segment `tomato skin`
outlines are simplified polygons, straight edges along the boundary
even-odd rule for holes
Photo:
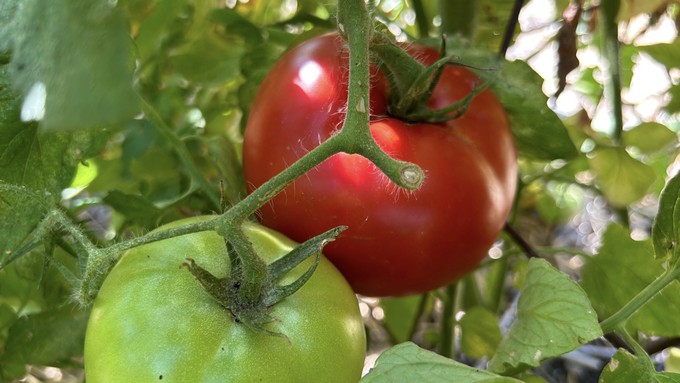
[[[188,270],[179,266],[188,257],[218,277],[224,277],[228,271],[229,264],[223,238],[212,232],[201,232],[145,245],[128,251],[107,277],[94,303],[87,331],[85,345],[85,366],[87,382],[275,382],[356,382],[360,378],[365,356],[365,335],[356,297],[340,273],[323,256],[311,279],[298,291],[274,306],[271,314],[277,320],[266,327],[287,335],[279,337],[253,331],[238,323],[204,290]],[[270,262],[290,251],[296,244],[279,233],[255,224],[247,224],[245,232],[263,258]],[[285,276],[281,282],[287,284],[300,276],[310,266],[310,258]],[[174,225],[208,219],[201,217],[178,221]]]
[[[460,118],[439,124],[419,123],[409,124],[387,115],[387,81],[375,70],[371,79],[371,131],[378,144],[392,157],[418,164],[427,175],[420,190],[408,192],[397,188],[369,161],[357,155],[336,154],[296,181],[259,210],[262,223],[301,242],[336,225],[350,226],[337,240],[326,247],[324,252],[343,274],[357,293],[372,296],[404,295],[424,292],[447,284],[469,272],[484,258],[503,226],[511,207],[516,187],[516,153],[506,113],[492,92],[485,91],[475,97],[466,113]],[[347,66],[348,53],[343,41],[334,33],[314,38],[293,49],[278,62],[264,81],[253,103],[244,138],[243,166],[248,188],[252,191],[329,137],[341,126],[346,108],[348,71]],[[429,103],[434,109],[447,106],[465,97],[479,80],[465,67],[446,67]],[[433,63],[438,57],[437,51],[414,45],[408,51],[424,63]]]

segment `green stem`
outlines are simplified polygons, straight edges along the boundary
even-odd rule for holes
[[[625,325],[621,324],[615,328],[616,332],[621,335],[622,339],[632,348],[634,353],[639,357],[644,355],[645,357],[641,359],[648,361],[649,365],[653,370],[653,365],[651,365],[651,361],[648,355],[644,349],[634,337],[626,330]]]
[[[625,323],[633,314],[671,283],[680,277],[680,267],[676,267],[665,272],[659,277],[641,291],[625,305],[615,313],[600,323],[603,332],[606,333],[613,331],[618,327]]]
[[[49,212],[49,214],[47,218],[48,222],[54,222],[66,230],[68,233],[81,248],[83,250],[88,254],[96,252],[100,250],[90,240],[72,221],[64,212],[59,209],[54,209]],[[48,223],[48,227],[52,225]]]
[[[620,53],[618,35],[618,27],[616,19],[620,6],[620,0],[603,0],[600,9],[602,14],[600,23],[602,40],[603,44],[602,49],[603,57],[606,65],[607,81],[605,87],[606,93],[613,107],[614,127],[613,137],[616,142],[620,142],[623,129],[622,104],[621,91],[620,66]]]
[[[484,306],[493,312],[497,312],[500,307],[505,289],[506,276],[509,265],[509,256],[503,256],[503,257],[495,261],[490,265],[487,276],[485,280],[486,284],[486,301]]]
[[[145,244],[201,231],[214,230],[217,219],[172,228],[147,234],[116,243],[105,248],[99,248],[92,244],[72,222],[67,216],[60,214],[53,213],[58,222],[69,232],[78,244],[86,249],[88,256],[80,282],[76,289],[75,296],[76,301],[84,306],[90,303],[110,266],[121,253],[132,248]]]
[[[121,253],[132,248],[140,246],[149,243],[184,235],[204,231],[215,230],[215,228],[218,217],[216,215],[215,219],[196,223],[183,225],[159,231],[153,232],[116,243],[106,248],[107,251],[116,254]]]
[[[474,36],[476,24],[476,16],[479,2],[467,0],[438,0],[439,8],[441,19],[441,33],[450,36],[460,35],[472,40]]]
[[[442,317],[440,335],[439,354],[449,358],[453,356],[454,335],[455,323],[455,308],[458,283],[452,283],[446,287],[446,291],[444,305],[442,313]]]
[[[412,0],[412,4],[415,15],[415,21],[418,32],[419,37],[424,38],[429,37],[430,22],[428,19],[422,0]]]
[[[220,199],[213,186],[205,178],[192,159],[191,155],[182,141],[165,122],[158,113],[145,99],[141,100],[142,109],[146,117],[156,126],[158,130],[163,136],[170,143],[177,154],[182,164],[189,174],[193,182],[195,182],[206,195],[209,199],[213,206],[217,211],[221,210]]]

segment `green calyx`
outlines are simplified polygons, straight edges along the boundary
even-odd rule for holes
[[[370,51],[390,84],[388,113],[391,115],[407,122],[420,122],[439,123],[458,118],[466,111],[474,97],[488,87],[489,83],[481,83],[477,86],[463,99],[455,103],[440,109],[432,109],[427,105],[446,66],[456,65],[449,57],[442,53],[441,58],[428,67],[424,65],[415,59],[399,46],[389,41],[382,39],[371,44]],[[445,51],[444,43],[441,52]]]
[[[271,307],[298,291],[312,276],[320,260],[322,248],[340,234],[347,227],[341,226],[330,230],[311,239],[301,244],[284,256],[264,267],[265,272],[261,275],[254,274],[246,269],[244,259],[254,254],[243,254],[244,249],[252,249],[249,243],[244,246],[234,244],[243,240],[247,241],[246,237],[239,238],[225,239],[231,266],[229,275],[224,278],[218,278],[200,266],[192,259],[188,259],[180,267],[186,267],[207,292],[238,322],[254,330],[277,336],[283,336],[283,334],[264,328],[266,324],[275,320],[270,314]],[[311,265],[295,282],[280,286],[279,281],[290,271],[311,256],[315,257]]]

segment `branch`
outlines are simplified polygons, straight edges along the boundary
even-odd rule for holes
[[[525,253],[529,258],[541,258],[534,248],[508,223],[506,223],[503,229],[511,238]]]

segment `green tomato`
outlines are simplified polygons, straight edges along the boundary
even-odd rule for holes
[[[188,270],[178,266],[189,258],[219,278],[226,276],[229,270],[227,251],[223,238],[213,232],[199,232],[149,244],[127,251],[107,277],[94,303],[85,339],[85,369],[88,383],[117,382],[358,382],[365,358],[366,339],[356,297],[345,280],[329,261],[322,257],[314,274],[302,288],[273,307],[271,313],[275,320],[266,327],[285,335],[280,337],[253,330],[238,322],[206,292]],[[297,244],[278,233],[259,225],[248,223],[244,229],[259,255],[269,263],[288,253]],[[311,264],[312,259],[308,259],[283,277],[280,284],[288,284],[300,277]],[[163,228],[209,219],[200,217],[176,222]]]

